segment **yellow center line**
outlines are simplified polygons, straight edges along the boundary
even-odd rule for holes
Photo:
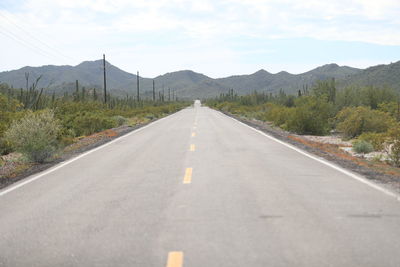
[[[168,257],[167,263],[166,267],[182,267],[183,265],[183,252],[179,251],[171,251],[173,252],[169,252]]]
[[[190,146],[190,151],[195,151],[195,146],[196,145],[192,144]]]
[[[196,136],[196,133],[194,132],[192,132],[191,136],[194,137]]]
[[[192,179],[192,168],[186,168],[185,175],[183,181],[184,184],[190,184]]]

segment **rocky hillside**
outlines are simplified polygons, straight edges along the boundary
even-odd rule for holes
[[[154,78],[157,91],[168,92],[168,88],[180,97],[190,99],[212,97],[233,89],[240,94],[245,94],[253,91],[276,92],[282,89],[289,93],[293,93],[307,85],[310,86],[318,80],[333,78],[337,80],[339,87],[350,85],[387,85],[400,91],[400,61],[389,65],[380,65],[368,68],[364,70],[335,64],[327,64],[301,74],[293,74],[283,71],[273,74],[263,69],[248,75],[239,75],[222,78],[214,79],[207,76],[190,70],[186,70],[168,73]],[[39,86],[48,88],[49,92],[55,91],[60,94],[74,89],[75,81],[79,79],[79,84],[88,88],[102,88],[103,78],[101,59],[96,61],[86,61],[76,66],[59,66],[25,67],[18,70],[0,72],[0,82],[5,82],[16,88],[26,88],[25,73],[29,73],[29,84],[42,75]],[[136,75],[122,70],[107,62],[107,84],[111,93],[122,96],[128,95],[135,95],[136,89]],[[145,95],[150,95],[153,78],[140,78],[140,90]]]

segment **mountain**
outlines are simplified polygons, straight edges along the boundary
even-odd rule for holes
[[[98,60],[96,61],[86,61],[76,66],[57,66],[51,65],[39,67],[25,67],[18,70],[8,71],[0,73],[0,81],[7,83],[16,88],[25,88],[26,84],[25,73],[29,73],[29,78],[30,84],[41,75],[40,85],[43,87],[58,87],[66,84],[73,83],[78,79],[80,84],[90,87],[94,87],[102,85],[103,77],[103,71],[102,73],[103,65],[102,60]],[[130,82],[136,81],[136,75],[131,74],[120,69],[106,62],[107,76],[107,82],[111,89],[123,89],[127,87]]]
[[[355,74],[348,77],[342,81],[342,86],[347,86],[351,85],[358,86],[387,86],[392,88],[400,92],[400,61],[386,65],[379,65],[367,68],[361,72]]]
[[[253,91],[266,92],[277,92],[281,89],[288,93],[295,93],[306,85],[311,86],[317,81],[335,78],[339,87],[351,85],[388,85],[400,91],[400,61],[387,65],[380,65],[364,69],[360,69],[334,64],[327,64],[301,74],[293,74],[283,71],[273,74],[263,69],[249,75],[239,75],[222,78],[214,79],[202,74],[189,70],[177,71],[158,76],[154,78],[157,93],[163,90],[168,99],[169,87],[171,93],[183,98],[189,99],[213,97],[232,89],[239,94],[245,94]],[[66,91],[72,91],[75,87],[75,81],[78,80],[81,87],[102,89],[103,79],[102,60],[86,61],[76,66],[57,66],[51,65],[39,67],[25,67],[18,70],[0,72],[0,82],[4,82],[16,88],[26,88],[25,73],[29,73],[29,85],[42,74],[39,86],[47,88],[49,92],[55,91],[56,93],[61,94]],[[107,79],[107,87],[112,94],[121,96],[136,95],[136,82],[137,76],[122,70],[106,61]],[[140,89],[142,95],[150,97],[153,79],[140,77]]]
[[[339,80],[358,73],[362,71],[362,70],[345,66],[339,66],[336,64],[328,64],[304,73],[295,75],[284,71],[274,74],[272,74],[264,70],[260,70],[252,74],[248,75],[233,76],[216,80],[225,86],[233,89],[241,94],[256,90],[261,91],[276,92],[282,89],[289,93],[296,92],[304,86],[313,84],[318,80],[325,80],[331,78]]]

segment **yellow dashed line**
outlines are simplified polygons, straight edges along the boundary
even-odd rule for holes
[[[195,146],[196,145],[192,144],[190,146],[190,151],[195,151]]]
[[[196,133],[194,132],[192,132],[191,136],[194,137],[196,136]]]
[[[192,179],[192,168],[186,168],[185,175],[183,181],[184,184],[190,184]]]
[[[179,251],[171,251],[173,252],[169,252],[168,257],[167,263],[166,267],[182,267],[183,265],[183,252]]]

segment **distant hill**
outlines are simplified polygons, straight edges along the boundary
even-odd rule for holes
[[[333,78],[337,80],[339,87],[350,85],[385,85],[390,86],[400,91],[400,61],[389,65],[380,65],[368,68],[364,70],[335,64],[327,64],[301,74],[293,74],[283,71],[273,74],[263,69],[248,75],[239,75],[222,78],[214,79],[202,74],[189,70],[167,73],[154,78],[157,92],[164,90],[166,97],[169,89],[181,98],[191,99],[213,97],[232,89],[239,94],[245,94],[256,90],[260,92],[276,92],[282,89],[288,93],[294,93],[306,85],[310,86],[318,80],[323,80]],[[75,80],[79,80],[79,85],[88,88],[102,88],[103,81],[102,60],[86,61],[76,66],[59,66],[25,67],[18,70],[0,72],[0,82],[4,82],[16,88],[26,88],[25,73],[29,73],[29,81],[30,85],[38,76],[42,75],[39,87],[48,87],[50,92],[55,91],[60,94],[66,91],[72,91],[75,87]],[[136,95],[136,75],[124,71],[106,62],[107,74],[107,86],[111,93],[121,96]],[[150,96],[152,88],[152,79],[140,77],[140,91],[145,96]]]
[[[284,71],[282,71],[276,74],[272,74],[264,70],[261,70],[249,75],[232,76],[227,78],[218,79],[217,81],[226,86],[232,88],[242,94],[247,92],[256,90],[259,91],[263,91],[276,92],[283,88],[287,93],[292,93],[300,89],[305,85],[311,85],[318,80],[325,80],[329,78],[333,78],[340,80],[349,76],[362,72],[362,70],[344,66],[339,66],[336,64],[328,64],[304,73],[295,75]]]
[[[369,85],[376,86],[387,86],[392,88],[400,92],[400,61],[386,65],[379,65],[367,68],[361,72],[355,74],[347,77],[341,82],[341,86],[347,86],[351,85],[358,86],[365,86]]]
[[[102,60],[98,60],[96,61],[86,61],[76,66],[57,66],[51,65],[39,67],[24,67],[18,70],[8,71],[0,73],[0,81],[7,83],[16,88],[25,88],[26,86],[25,73],[29,73],[30,84],[41,75],[40,86],[45,87],[51,86],[51,88],[58,87],[71,83],[75,84],[75,80],[79,80],[79,84],[89,87],[101,86],[103,81]],[[124,89],[130,86],[131,81],[136,83],[136,75],[124,71],[106,62],[107,76],[107,82],[112,89]]]

